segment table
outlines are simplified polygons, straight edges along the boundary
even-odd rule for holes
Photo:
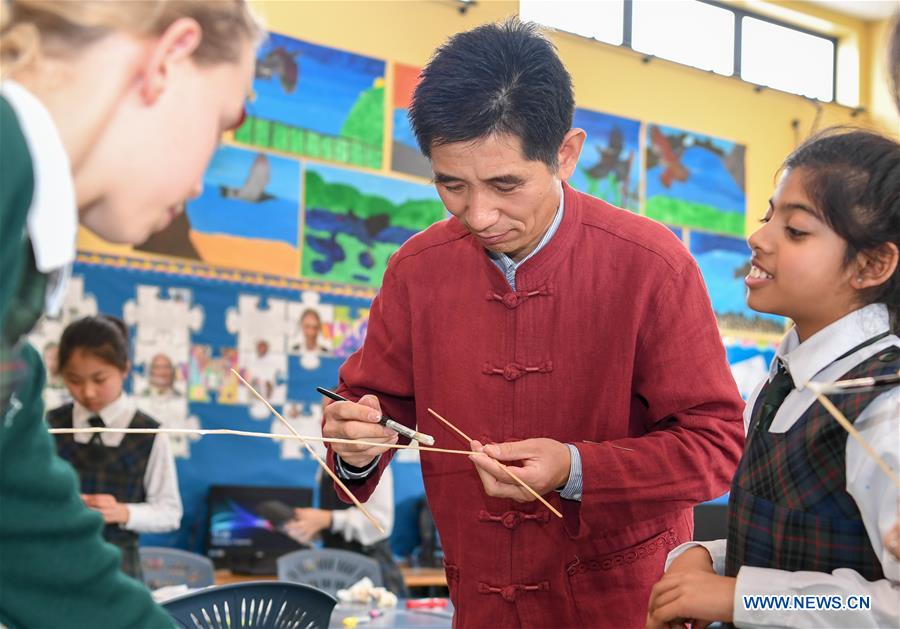
[[[407,587],[447,587],[446,574],[442,568],[429,568],[401,566],[401,570]],[[277,580],[276,575],[253,575],[237,574],[225,569],[215,570],[215,585],[221,585],[251,581],[270,580]]]
[[[397,608],[380,610],[384,614],[365,623],[360,623],[357,629],[379,629],[383,628],[410,629],[428,628],[433,629],[450,629],[452,625],[453,611],[452,604],[445,608],[423,609],[406,609],[405,600],[401,599]],[[372,607],[365,604],[348,604],[342,603],[334,608],[329,625],[329,629],[344,629],[343,620],[350,616],[367,616]]]

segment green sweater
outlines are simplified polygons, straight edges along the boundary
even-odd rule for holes
[[[57,455],[43,418],[44,367],[37,353],[23,338],[41,315],[47,279],[36,270],[31,244],[27,236],[26,219],[35,187],[32,160],[15,113],[7,101],[0,96],[0,270],[0,379],[0,625],[11,627],[173,627],[174,621],[154,602],[145,586],[119,572],[120,552],[102,539],[103,518],[83,504],[79,496],[77,477],[72,468]]]

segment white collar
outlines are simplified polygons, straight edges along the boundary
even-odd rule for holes
[[[821,371],[840,357],[867,340],[890,330],[889,315],[885,304],[875,303],[854,311],[827,326],[800,344],[795,326],[791,329],[782,341],[776,353],[777,358],[781,360],[790,374],[797,390],[802,391],[808,382]],[[770,370],[770,378],[774,375],[778,361],[773,361]]]
[[[31,156],[34,181],[34,192],[27,218],[28,232],[34,252],[37,269],[44,274],[67,266],[74,261],[78,218],[75,190],[69,159],[60,135],[48,110],[36,97],[15,81],[7,79],[0,82],[0,93],[9,103],[15,112]]]
[[[99,415],[108,428],[127,428],[130,424],[136,411],[136,406],[131,396],[123,392],[117,399],[95,414],[77,402],[74,402],[73,415],[73,428],[80,428],[90,427],[88,420],[95,415]]]

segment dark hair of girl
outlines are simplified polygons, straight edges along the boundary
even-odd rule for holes
[[[129,351],[128,331],[124,322],[117,317],[106,315],[99,315],[85,317],[73,322],[66,327],[62,335],[58,349],[59,371],[63,370],[74,352],[78,350],[83,350],[123,371],[128,369],[129,363]]]
[[[844,264],[850,264],[860,252],[875,252],[885,244],[892,243],[900,249],[900,143],[874,132],[856,129],[832,128],[811,137],[789,155],[781,169],[792,170],[801,169],[804,189],[827,223],[847,244]],[[869,288],[860,295],[864,304],[885,303],[890,311],[892,329],[896,332],[900,323],[900,264],[891,277],[881,285]]]

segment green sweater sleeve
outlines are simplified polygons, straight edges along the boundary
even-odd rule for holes
[[[23,291],[35,282],[30,246],[24,230],[25,218],[31,200],[33,184],[31,161],[17,121],[7,102],[0,97],[0,260],[16,273],[3,273],[0,282],[0,382],[0,433],[0,625],[11,627],[174,627],[174,621],[155,603],[146,587],[119,571],[120,552],[101,538],[102,517],[81,503],[75,471],[57,455],[43,418],[44,368],[36,351],[12,331],[9,321]]]

